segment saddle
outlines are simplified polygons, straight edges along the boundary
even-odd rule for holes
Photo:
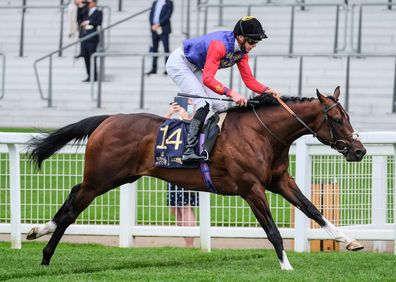
[[[156,140],[154,153],[155,163],[155,167],[172,168],[199,168],[199,163],[183,163],[181,159],[185,149],[186,141],[189,128],[189,124],[188,122],[176,119],[168,119],[159,127]],[[196,153],[204,152],[207,156],[207,161],[209,161],[209,157],[221,129],[226,113],[217,114],[216,113],[207,121],[201,131],[200,135],[199,142],[196,148]]]

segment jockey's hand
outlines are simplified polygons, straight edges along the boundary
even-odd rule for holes
[[[230,95],[229,95],[231,98],[237,105],[242,106],[246,106],[247,104],[247,99],[238,93],[234,91],[231,91]]]
[[[269,88],[264,92],[271,94],[273,97],[278,98],[281,96],[280,91],[275,89]]]

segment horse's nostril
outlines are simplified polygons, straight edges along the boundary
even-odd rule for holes
[[[355,151],[356,156],[361,157],[362,157],[366,154],[366,150],[363,150],[359,149]]]

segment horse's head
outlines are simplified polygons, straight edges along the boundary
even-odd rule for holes
[[[344,109],[338,101],[340,93],[340,87],[338,86],[335,90],[333,96],[329,96],[327,97],[323,95],[317,90],[317,96],[321,104],[323,117],[318,119],[318,125],[315,126],[318,140],[324,144],[330,146],[345,156],[347,161],[361,161],[366,152],[366,150],[360,141],[359,136],[354,130],[351,125],[348,113]]]

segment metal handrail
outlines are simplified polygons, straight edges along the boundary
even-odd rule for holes
[[[125,18],[97,31],[77,40],[76,41],[54,51],[50,52],[50,53],[35,60],[33,64],[34,69],[40,95],[42,100],[47,100],[48,104],[48,107],[52,107],[52,56],[61,50],[63,50],[87,40],[97,35],[99,35],[102,40],[103,36],[103,32],[112,28],[131,19],[144,13],[150,10],[149,8],[143,10]],[[39,76],[38,74],[37,65],[38,63],[47,58],[49,58],[49,68],[48,91],[48,97],[44,97]]]
[[[392,112],[396,112],[396,53],[386,53],[378,54],[374,53],[352,54],[354,53],[344,54],[311,54],[295,53],[291,56],[299,59],[298,97],[301,97],[302,93],[302,87],[303,59],[306,57],[341,58],[347,58],[346,67],[346,81],[345,92],[344,96],[345,98],[344,103],[344,107],[348,112],[349,108],[350,68],[350,58],[357,58],[359,59],[371,57],[388,57],[395,58],[394,80],[393,95]],[[254,60],[253,69],[253,73],[256,77],[257,73],[257,58],[262,57],[286,57],[290,58],[290,55],[280,54],[258,54],[249,56]],[[232,75],[232,72],[229,74]],[[232,87],[232,85],[229,86]]]
[[[4,98],[5,92],[5,77],[6,67],[5,69],[6,63],[6,56],[4,54],[0,53],[0,57],[2,57],[2,73],[1,78],[2,76],[1,85],[1,91],[0,100]]]
[[[161,52],[163,53],[131,52],[120,53],[106,52],[97,52],[91,55],[91,61],[95,60],[97,57],[101,58],[100,62],[99,71],[97,79],[98,85],[97,91],[98,91],[96,99],[95,96],[94,81],[91,75],[90,79],[91,89],[91,96],[92,100],[97,102],[97,108],[101,108],[102,104],[102,90],[101,85],[102,85],[104,69],[103,66],[103,61],[104,57],[141,57],[142,64],[141,65],[141,71],[140,96],[139,109],[144,109],[144,97],[145,77],[144,70],[146,57],[158,57],[169,56],[171,53],[167,53]],[[92,63],[90,72],[93,73],[94,71],[94,67]]]
[[[390,0],[388,3],[366,3],[356,4],[352,4],[352,16],[354,19],[355,7],[359,7],[359,12],[358,29],[357,48],[354,50],[358,53],[361,53],[362,37],[362,30],[363,12],[363,8],[366,6],[387,6],[390,11],[392,6],[396,6],[396,3],[392,3]],[[352,19],[352,23],[351,32],[353,33],[354,29],[353,27],[354,23]],[[351,35],[353,41],[353,35],[353,34]],[[352,45],[353,47],[353,42],[352,40]]]
[[[393,95],[392,112],[396,112],[396,53],[389,53],[377,54],[373,53],[355,54],[339,54],[317,53],[318,54],[310,53],[293,53],[292,56],[289,54],[252,54],[248,56],[253,60],[253,74],[257,76],[257,59],[261,57],[288,57],[299,58],[298,84],[298,96],[302,97],[303,65],[304,58],[309,57],[336,58],[346,58],[346,76],[344,100],[344,107],[348,112],[349,108],[350,72],[350,59],[353,58],[382,57],[390,57],[395,58],[395,63]],[[142,63],[140,78],[141,76],[140,91],[140,99],[139,108],[144,110],[144,99],[145,77],[144,72],[145,58],[148,56],[166,56],[170,54],[166,53],[140,53],[136,52],[126,53],[117,53],[99,52],[92,55],[94,57],[99,57],[103,58],[107,56],[117,57],[130,56],[141,57]],[[98,94],[96,100],[94,97],[94,91],[93,82],[91,79],[91,97],[97,101],[97,107],[100,108],[102,104],[101,99],[102,95],[100,85],[102,79],[101,75],[98,75]],[[233,88],[233,66],[230,70],[230,83],[229,87]]]
[[[199,8],[204,11],[204,29],[203,33],[207,33],[208,11],[209,8],[217,8],[221,9],[228,8],[247,8],[247,15],[250,15],[252,8],[257,7],[290,7],[291,9],[290,31],[289,42],[289,53],[293,53],[294,41],[294,21],[295,7],[305,8],[306,7],[336,7],[336,19],[334,31],[334,42],[333,53],[337,53],[337,51],[341,51],[345,50],[346,46],[347,22],[347,13],[345,12],[344,21],[344,44],[341,49],[338,46],[338,40],[339,18],[340,6],[344,11],[348,11],[347,10],[348,5],[340,3],[288,3],[278,3],[266,2],[268,3],[254,4],[200,4]],[[219,25],[222,25],[223,23],[219,21]],[[197,22],[197,26],[201,23]]]
[[[25,18],[25,13],[27,9],[61,9],[60,29],[59,46],[61,47],[63,43],[63,27],[64,19],[63,14],[65,8],[70,4],[71,0],[68,0],[67,3],[63,4],[63,0],[60,1],[61,4],[52,6],[50,5],[26,5],[26,0],[23,0],[23,5],[19,6],[11,6],[13,5],[5,6],[0,6],[0,9],[21,9],[21,24],[19,54],[20,57],[23,57],[24,51],[24,40]],[[61,56],[61,54],[58,55]]]

